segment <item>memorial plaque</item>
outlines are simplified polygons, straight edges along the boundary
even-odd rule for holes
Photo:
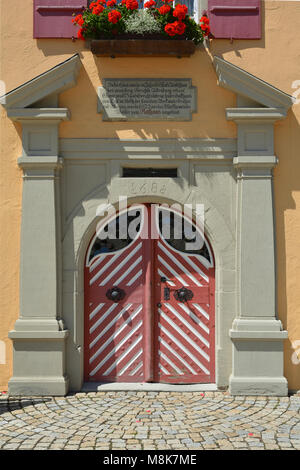
[[[103,121],[158,121],[162,120],[183,121],[187,121],[192,119],[192,113],[196,112],[197,100],[197,89],[192,85],[192,79],[178,79],[174,78],[166,79],[116,79],[108,78],[103,80],[103,86],[98,88],[98,111],[103,114]]]

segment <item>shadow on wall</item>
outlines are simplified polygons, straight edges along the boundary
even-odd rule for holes
[[[209,53],[204,48],[200,48],[191,58],[139,58],[127,57],[114,59],[93,57],[94,68],[99,78],[98,83],[101,84],[105,78],[137,78],[141,77],[162,78],[192,78],[192,85],[197,87],[197,110],[190,121],[184,121],[178,122],[174,121],[126,122],[106,122],[105,125],[116,138],[123,139],[131,138],[138,139],[174,139],[222,137],[234,138],[236,134],[236,129],[234,124],[225,120],[224,108],[235,106],[235,97],[233,93],[218,87],[216,74]],[[97,119],[103,126],[102,115],[98,114]]]
[[[69,53],[79,53],[83,64],[76,87],[61,94],[60,99],[60,106],[70,107],[73,121],[61,123],[61,137],[104,138],[133,139],[147,139],[170,138],[180,139],[197,137],[201,138],[218,137],[235,138],[236,130],[234,123],[225,120],[224,108],[235,106],[235,95],[229,91],[220,88],[217,84],[217,79],[209,52],[202,47],[190,58],[177,58],[151,57],[123,57],[114,59],[103,57],[99,58],[86,51],[83,44],[79,44],[77,48],[65,41],[57,40],[38,40],[37,43],[45,55],[58,53],[58,42],[68,47],[61,49],[58,55]],[[144,77],[163,78],[192,78],[192,84],[198,88],[198,111],[193,116],[192,121],[178,122],[174,121],[130,122],[107,122],[103,123],[101,115],[97,113],[97,99],[96,90],[104,78],[115,78],[113,77],[134,78]]]
[[[149,61],[142,58],[120,58],[114,59],[89,56],[83,58],[83,64],[76,88],[67,91],[61,94],[60,105],[70,108],[72,115],[72,121],[61,123],[61,137],[68,138],[76,137],[89,138],[145,139],[166,139],[173,138],[177,139],[194,138],[224,137],[232,138],[236,137],[236,126],[231,122],[226,121],[224,108],[235,106],[235,97],[233,93],[218,87],[216,75],[209,56],[204,49],[197,52],[193,58],[178,59],[174,58],[154,58]],[[97,97],[96,90],[104,78],[115,78],[113,77],[134,78],[142,77],[165,78],[192,78],[193,84],[198,90],[198,112],[194,114],[192,121],[178,122],[174,121],[130,122],[103,122],[102,115],[97,113]],[[156,66],[154,70],[152,64]],[[201,71],[199,75],[199,66]]]

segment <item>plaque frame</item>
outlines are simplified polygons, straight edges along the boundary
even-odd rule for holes
[[[198,90],[196,86],[192,85],[192,78],[177,78],[171,77],[173,78],[104,78],[102,81],[102,86],[98,87],[97,93],[98,97],[98,113],[102,114],[102,120],[105,121],[176,121],[180,122],[192,120],[192,114],[197,113]],[[189,111],[183,113],[179,116],[167,112],[160,115],[144,114],[127,115],[121,114],[117,115],[117,111],[113,112],[112,107],[107,107],[101,102],[106,98],[105,93],[105,87],[108,82],[113,81],[125,81],[129,83],[148,81],[157,83],[162,82],[171,82],[186,83],[187,87],[191,92],[192,94]]]

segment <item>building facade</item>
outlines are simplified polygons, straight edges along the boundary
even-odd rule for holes
[[[297,288],[300,279],[298,150],[300,114],[297,97],[300,81],[300,68],[298,58],[300,2],[274,1],[217,2],[225,8],[225,14],[215,13],[213,2],[201,2],[194,7],[195,12],[208,11],[216,36],[198,48],[189,58],[147,56],[99,57],[91,51],[89,43],[62,36],[57,17],[52,12],[38,16],[48,2],[23,0],[22,13],[17,5],[1,1],[1,79],[6,88],[1,114],[1,278],[0,337],[3,353],[0,362],[0,387],[13,395],[61,395],[82,389],[84,383],[110,381],[128,382],[209,383],[236,395],[283,395],[300,388],[299,346],[300,342],[300,294]],[[179,119],[114,119],[100,106],[103,89],[113,82],[127,87],[131,80],[136,84],[154,82],[185,86],[191,97],[190,114]],[[204,245],[196,257],[176,243],[167,243],[162,230],[164,220],[174,221],[179,215],[166,207],[182,208],[186,205],[192,209],[188,225],[197,232],[197,206],[204,209]],[[122,244],[102,245],[98,236],[114,220],[135,221],[128,209],[134,204],[139,215],[137,237]],[[249,25],[238,28],[236,8],[243,4],[242,19]],[[150,240],[143,233],[152,224],[157,236]],[[56,7],[66,8],[75,2],[60,1]],[[118,213],[120,199],[128,199],[124,208]],[[228,32],[228,20],[235,28]]]

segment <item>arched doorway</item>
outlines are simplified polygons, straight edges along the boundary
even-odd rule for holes
[[[194,222],[176,210],[164,206],[141,204],[130,207],[104,221],[98,228],[88,247],[85,263],[85,381],[112,382],[212,383],[215,379],[215,321],[214,317],[215,281],[215,271],[213,254],[208,242]]]

